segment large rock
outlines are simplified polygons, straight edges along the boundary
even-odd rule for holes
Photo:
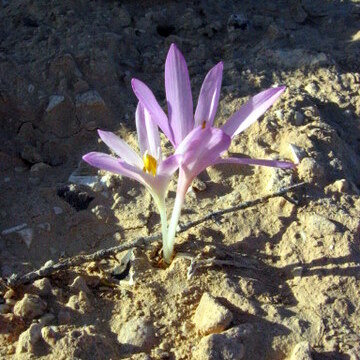
[[[17,345],[16,349],[16,353],[19,354],[25,352],[32,352],[33,350],[34,345],[41,339],[41,331],[42,325],[41,325],[37,323],[33,323],[35,324],[31,324],[29,328],[24,332],[20,335]]]
[[[46,302],[45,302],[37,295],[29,294],[25,294],[23,298],[15,304],[13,312],[16,315],[30,320],[43,314],[47,306]]]
[[[213,333],[219,333],[225,330],[229,326],[231,322],[233,317],[231,312],[225,307],[218,302],[213,296],[208,293],[204,293],[197,308],[194,316],[193,321],[197,330],[201,333],[207,335]]]

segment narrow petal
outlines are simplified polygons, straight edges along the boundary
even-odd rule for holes
[[[261,166],[274,167],[286,169],[295,168],[296,166],[297,165],[290,162],[274,160],[264,160],[260,159],[244,158],[219,158],[216,162],[216,164],[229,164],[250,165],[257,165]]]
[[[187,175],[189,181],[196,177],[197,175],[207,167],[213,165],[223,152],[229,148],[232,139],[220,129],[210,127],[208,128],[197,127],[185,138],[178,148],[175,153],[184,155],[181,166]]]
[[[260,116],[264,114],[267,109],[272,105],[285,90],[285,86],[280,87],[268,89],[258,94],[253,97],[241,107],[239,111],[235,112],[222,127],[222,130],[227,134],[232,137],[238,134],[254,123]]]
[[[183,155],[179,154],[175,154],[170,156],[160,163],[158,169],[158,175],[160,176],[164,175],[165,176],[171,177],[179,167],[180,164],[183,157]]]
[[[110,155],[104,153],[96,152],[91,152],[83,156],[83,160],[92,166],[104,170],[109,171],[113,173],[119,174],[136,180],[142,183],[145,183],[140,175],[139,177],[139,172],[137,168],[122,161]]]
[[[135,166],[142,167],[142,161],[138,154],[124,141],[112,132],[108,132],[100,130],[98,130],[98,134],[105,144],[112,150],[121,158],[127,162]]]
[[[190,81],[187,65],[183,56],[174,43],[170,46],[165,65],[165,85],[168,108],[168,113],[170,125],[172,129],[176,146],[180,144],[180,143],[193,128],[194,126],[193,109],[193,105]]]
[[[132,79],[131,84],[132,82],[132,87],[135,94],[138,99],[151,115],[153,121],[158,125],[165,135],[173,145],[175,145],[173,133],[168,120],[167,116],[158,103],[154,95],[150,89],[144,83],[137,79]]]
[[[216,113],[218,105],[221,87],[223,68],[223,64],[224,63],[220,62],[209,71],[205,78],[201,88],[197,106],[195,113],[195,127],[203,124],[204,121],[208,122],[212,127]]]
[[[135,116],[136,120],[136,125],[137,131],[140,150],[142,157],[146,150],[158,161],[161,155],[161,150],[160,139],[157,125],[152,121],[150,114],[139,101],[137,108]]]

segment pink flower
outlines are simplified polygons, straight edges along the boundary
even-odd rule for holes
[[[295,165],[289,162],[281,161],[243,158],[222,158],[221,155],[229,148],[232,138],[243,131],[257,120],[277,99],[286,90],[284,86],[268,89],[254,96],[227,120],[221,128],[214,128],[213,124],[218,104],[222,79],[223,63],[219,63],[210,70],[206,76],[202,85],[195,114],[193,112],[193,103],[190,82],[187,66],[183,56],[176,46],[172,44],[168,53],[165,66],[165,84],[168,113],[168,117],[158,103],[151,90],[142,82],[136,79],[132,79],[133,90],[138,99],[150,114],[153,121],[159,126],[175,148],[175,155],[183,156],[179,172],[179,180],[174,208],[168,231],[167,243],[168,253],[164,252],[164,258],[166,262],[170,262],[172,257],[175,234],[181,210],[187,190],[196,176],[209,166],[221,163],[228,163],[244,165],[258,165],[292,169]]]

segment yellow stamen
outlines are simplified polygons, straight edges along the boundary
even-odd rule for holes
[[[204,120],[202,124],[202,129],[205,129],[206,125],[206,120]]]
[[[151,174],[154,176],[156,175],[157,165],[157,160],[151,155],[146,151],[143,156],[143,160],[144,164],[143,171],[147,173]]]

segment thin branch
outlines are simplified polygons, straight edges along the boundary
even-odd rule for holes
[[[132,241],[120,245],[105,249],[102,249],[91,254],[83,255],[78,255],[65,259],[63,259],[56,263],[50,260],[44,266],[37,270],[32,271],[23,275],[12,274],[7,280],[7,285],[13,287],[24,284],[30,283],[40,278],[48,276],[57,271],[67,269],[74,266],[78,266],[84,263],[103,259],[114,255],[117,253],[136,247],[142,247],[155,241],[161,239],[161,234],[157,234],[147,237],[139,237]],[[271,198],[282,196],[291,191],[304,185],[304,182],[283,188],[278,191],[251,201],[242,202],[238,205],[225,209],[212,212],[197,220],[186,223],[188,224],[180,225],[177,233],[181,233],[208,220],[233,212],[243,209],[251,207],[264,202]],[[234,261],[216,260],[211,259],[210,265],[229,265],[239,267],[244,267],[249,268],[249,265],[246,266]],[[204,266],[206,264],[197,262],[197,264]]]

